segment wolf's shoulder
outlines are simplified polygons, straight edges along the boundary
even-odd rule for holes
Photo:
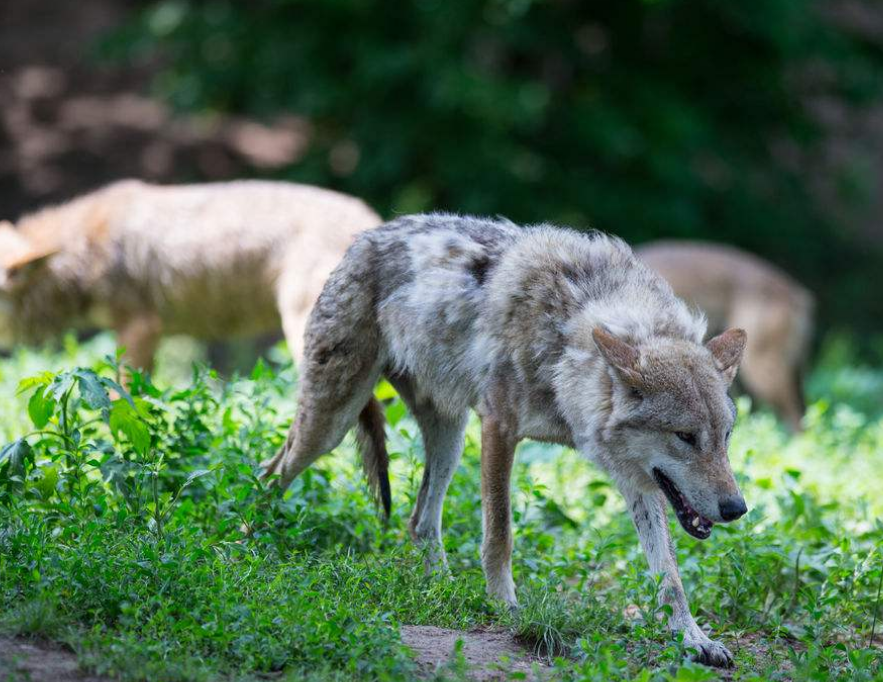
[[[371,238],[377,241],[392,240],[437,239],[456,238],[470,240],[482,245],[491,245],[497,242],[510,242],[519,237],[523,231],[517,224],[503,217],[489,218],[443,212],[404,215],[391,220],[374,230]]]

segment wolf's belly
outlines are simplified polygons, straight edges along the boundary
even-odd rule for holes
[[[178,282],[177,286],[165,289],[167,293],[158,303],[158,312],[168,333],[181,333],[207,339],[221,339],[236,336],[245,336],[277,330],[281,327],[274,286],[260,277],[236,277],[231,274],[227,277],[213,276]]]

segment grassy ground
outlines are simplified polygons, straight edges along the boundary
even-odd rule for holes
[[[602,474],[568,450],[528,444],[521,448],[514,483],[515,575],[523,607],[513,615],[486,602],[479,560],[478,430],[471,424],[464,459],[449,493],[443,523],[452,576],[424,576],[420,554],[407,539],[406,523],[423,468],[419,435],[400,402],[390,401],[394,512],[388,528],[379,521],[360,477],[354,450],[349,442],[297,480],[283,500],[267,494],[255,483],[255,464],[279,446],[293,413],[294,370],[259,366],[250,377],[226,383],[204,372],[182,377],[172,351],[156,386],[136,380],[132,395],[112,400],[117,367],[100,359],[110,345],[101,337],[81,349],[70,343],[62,354],[22,352],[0,363],[0,438],[11,443],[0,456],[0,631],[68,642],[89,669],[131,680],[412,679],[415,667],[399,636],[401,624],[422,624],[464,629],[485,626],[505,627],[552,662],[555,676],[569,680],[716,680],[718,672],[686,662],[683,647],[668,635],[654,600],[655,590],[620,498]],[[791,439],[767,414],[751,414],[743,398],[731,456],[753,511],[733,527],[717,527],[709,541],[698,543],[673,526],[684,580],[697,619],[733,648],[738,665],[733,680],[883,679],[880,653],[872,640],[881,578],[883,422],[879,410],[881,379],[874,371],[826,366],[815,375],[807,433]],[[455,660],[440,676],[456,679],[467,673]],[[242,543],[242,523],[256,528],[254,539]]]

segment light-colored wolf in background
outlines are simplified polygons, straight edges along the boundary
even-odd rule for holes
[[[805,407],[802,391],[802,375],[806,367],[813,329],[814,297],[810,292],[774,265],[737,248],[709,243],[685,241],[661,241],[636,248],[637,255],[670,283],[676,294],[705,312],[711,332],[718,332],[730,327],[741,327],[748,333],[748,341],[741,367],[740,380],[751,395],[771,406],[792,429],[799,431]]]
[[[636,259],[622,240],[545,226],[521,228],[511,223],[445,215],[407,216],[360,235],[329,279],[308,322],[297,415],[285,445],[266,465],[265,478],[272,477],[282,489],[321,455],[334,449],[356,421],[368,477],[389,512],[389,493],[382,413],[372,393],[376,380],[385,375],[404,399],[421,428],[426,455],[424,475],[409,527],[415,540],[426,545],[431,567],[445,564],[441,527],[443,499],[461,456],[468,409],[475,408],[482,420],[482,561],[490,596],[516,605],[511,556],[510,478],[516,444],[525,438],[574,446],[610,474],[624,496],[652,571],[663,576],[661,598],[673,608],[670,623],[704,662],[721,666],[733,663],[727,648],[705,636],[691,615],[679,576],[666,515],[666,497],[686,532],[699,539],[708,538],[715,523],[733,521],[747,511],[728,461],[727,451],[736,408],[727,393],[745,347],[745,333],[735,328],[702,344],[706,321],[675,297],[668,283]]]
[[[133,366],[149,369],[162,334],[186,334],[205,339],[223,339],[272,331],[282,326],[292,354],[298,359],[302,353],[304,328],[310,310],[330,272],[340,260],[356,234],[381,222],[379,216],[358,199],[328,190],[283,182],[249,181],[160,187],[129,179],[69,202],[22,218],[15,227],[8,223],[0,225],[0,337],[6,346],[18,342],[41,342],[68,329],[89,327],[116,330],[119,344],[127,348],[126,361]]]

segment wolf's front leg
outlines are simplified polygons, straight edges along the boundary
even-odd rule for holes
[[[512,607],[517,606],[511,561],[512,547],[510,489],[510,481],[516,442],[498,420],[491,416],[483,416],[482,422],[481,473],[481,488],[483,528],[483,539],[481,553],[488,593],[491,597],[502,600]]]
[[[733,663],[732,654],[721,644],[708,638],[692,617],[677,567],[675,550],[669,531],[664,497],[661,492],[643,493],[635,491],[623,491],[639,536],[640,541],[652,572],[663,576],[659,601],[671,605],[672,613],[669,623],[673,631],[683,631],[685,645],[697,651],[696,660],[706,664],[721,667],[731,667]]]

